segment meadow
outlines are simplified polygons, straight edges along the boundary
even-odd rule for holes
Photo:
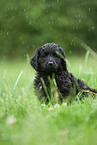
[[[34,93],[33,82],[35,76],[35,72],[29,64],[30,60],[28,56],[24,60],[20,60],[20,59],[12,61],[8,61],[6,60],[0,61],[0,145],[58,145],[92,145],[90,144],[97,145],[97,138],[96,140],[97,132],[97,98],[93,99],[91,94],[89,94],[88,98],[83,99],[82,101],[78,100],[78,101],[74,100],[69,104],[65,100],[63,104],[54,104],[56,105],[48,104],[48,105],[40,103]],[[69,71],[73,73],[77,77],[82,79],[90,86],[97,89],[97,62],[94,58],[89,56],[89,58],[83,57],[78,57],[72,56],[74,57],[67,57],[69,62],[68,67]]]

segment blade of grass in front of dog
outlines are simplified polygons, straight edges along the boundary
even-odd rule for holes
[[[59,99],[58,89],[57,86],[55,78],[53,78],[54,86],[54,102],[57,103],[58,103]]]
[[[45,92],[48,100],[50,101],[50,98],[48,93],[47,88],[43,79],[44,78],[40,78]]]
[[[52,79],[51,80],[50,76],[48,76],[49,83],[50,85],[49,89],[50,99],[50,103],[54,105],[54,87]]]
[[[57,86],[55,78],[55,74],[52,74],[52,80],[48,75],[48,79],[50,84],[50,91],[49,89],[50,93],[51,99],[51,104],[55,104],[58,103],[59,99],[58,89]]]
[[[23,73],[23,71],[21,71],[17,79],[13,88],[15,90],[16,87]]]
[[[55,104],[58,103],[59,99],[59,97],[57,85],[55,78],[55,74],[52,75],[54,90],[54,102]]]
[[[56,50],[56,54],[58,54],[66,63],[67,61],[67,63],[71,68],[71,65],[67,59],[60,53],[57,51]]]

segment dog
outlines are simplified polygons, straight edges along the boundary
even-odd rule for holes
[[[51,95],[49,94],[50,86],[50,78],[52,81],[52,76],[56,77],[55,78],[55,82],[56,82],[55,86],[57,86],[58,90],[61,93],[58,93],[59,99],[61,103],[63,99],[69,97],[67,96],[72,95],[72,90],[74,91],[76,95],[80,92],[85,96],[86,93],[89,92],[93,94],[97,94],[97,92],[96,90],[91,88],[87,85],[83,82],[85,81],[79,79],[74,76],[73,75],[73,74],[68,71],[66,63],[66,57],[63,49],[56,44],[54,43],[46,43],[46,44],[38,48],[37,49],[35,55],[32,57],[31,62],[32,67],[36,70],[37,74],[34,81],[35,90],[39,92],[38,94],[40,99],[45,98],[45,99],[47,102],[50,101],[47,97],[47,95]]]

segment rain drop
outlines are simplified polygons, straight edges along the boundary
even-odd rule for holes
[[[47,23],[50,24],[50,21]]]
[[[17,7],[15,7],[15,10],[17,10]]]
[[[33,23],[30,21],[29,24],[30,25]]]
[[[12,54],[14,54],[14,50],[13,49]]]
[[[46,10],[46,13],[48,13],[48,10]]]
[[[89,12],[91,10],[89,7]]]
[[[81,23],[81,19],[79,19],[79,23]]]

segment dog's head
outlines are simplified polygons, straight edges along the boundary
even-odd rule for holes
[[[35,55],[33,56],[31,60],[31,64],[34,68],[34,69],[40,73],[47,73],[45,74],[55,73],[55,72],[63,70],[66,71],[67,69],[65,57],[65,54],[62,48],[57,45],[58,44],[52,43],[47,43],[41,47],[37,48]]]

